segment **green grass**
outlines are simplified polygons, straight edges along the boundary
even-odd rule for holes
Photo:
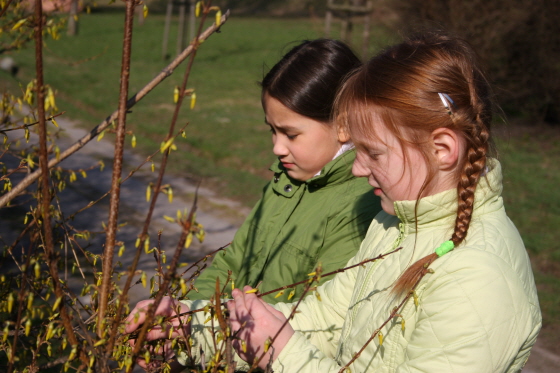
[[[238,199],[250,206],[255,202],[269,174],[267,170],[274,159],[261,105],[258,82],[273,64],[297,41],[321,37],[323,25],[306,19],[261,19],[232,17],[222,28],[222,32],[211,36],[199,50],[188,85],[197,91],[197,104],[194,110],[189,110],[187,103],[182,110],[178,125],[189,123],[186,140],[178,141],[179,153],[175,153],[170,171],[204,178],[203,184],[219,189],[221,194]],[[59,41],[48,40],[44,58],[45,81],[59,91],[58,105],[68,118],[79,120],[84,126],[91,128],[116,109],[118,96],[124,15],[113,12],[82,15],[78,37],[63,36]],[[128,126],[137,135],[139,151],[150,152],[158,148],[163,137],[167,134],[173,111],[173,88],[181,84],[186,65],[186,61],[167,79],[134,108],[127,120]],[[130,95],[139,90],[168,64],[162,58],[164,15],[150,15],[142,26],[136,25],[133,34],[132,63],[130,77]],[[21,65],[21,77],[24,82],[35,74],[32,45],[14,56]],[[176,30],[172,28],[169,39],[168,52],[176,53]],[[379,44],[386,44],[386,38],[375,37]]]
[[[189,122],[186,140],[181,139],[170,163],[173,173],[203,178],[203,185],[212,187],[221,195],[235,198],[250,206],[255,202],[269,176],[267,170],[274,158],[271,152],[270,136],[263,122],[258,81],[295,41],[323,36],[321,20],[237,18],[233,17],[223,26],[222,33],[214,35],[200,48],[188,87],[196,89],[198,100],[195,110],[182,109],[179,126]],[[556,331],[560,331],[560,249],[560,196],[556,186],[560,184],[560,135],[557,128],[512,126],[508,136],[500,135],[497,142],[504,171],[504,198],[508,213],[521,232],[534,265],[545,326],[542,335],[549,347],[560,346]],[[65,36],[59,41],[48,41],[45,56],[46,82],[59,90],[58,105],[68,118],[80,121],[83,126],[91,128],[117,108],[124,15],[117,13],[95,13],[82,16],[79,36],[71,38]],[[185,63],[159,87],[136,106],[128,117],[128,124],[138,138],[138,151],[146,153],[156,151],[167,130],[173,110],[173,88],[181,83]],[[163,15],[150,15],[144,25],[135,27],[130,86],[131,94],[137,91],[167,64],[162,58]],[[24,83],[34,75],[33,46],[12,56],[21,64],[21,79]],[[397,40],[378,30],[372,34],[372,50]],[[0,74],[0,84],[4,87],[18,87],[6,74]],[[168,51],[175,52],[176,35],[172,29]]]

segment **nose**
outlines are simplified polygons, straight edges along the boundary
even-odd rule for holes
[[[357,177],[368,177],[369,173],[368,169],[364,166],[362,156],[358,152],[353,163],[352,170],[352,174]]]
[[[278,157],[282,157],[288,155],[289,153],[288,149],[285,144],[281,137],[277,135],[273,135],[273,153]]]

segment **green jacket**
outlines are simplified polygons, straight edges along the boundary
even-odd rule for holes
[[[350,150],[330,162],[322,169],[321,174],[305,182],[293,180],[276,163],[271,169],[274,173],[273,180],[266,186],[262,197],[235,235],[232,244],[222,253],[218,253],[209,267],[205,269],[194,283],[199,293],[189,292],[189,299],[207,299],[215,293],[216,278],[220,277],[220,284],[224,286],[229,269],[236,288],[241,288],[245,285],[258,286],[261,293],[303,280],[321,263],[323,274],[344,267],[347,261],[356,253],[372,219],[381,209],[378,197],[374,195],[366,179],[356,178],[350,173],[356,151]],[[268,302],[287,301],[291,290],[286,290],[283,295],[275,298],[276,293],[263,297]],[[293,300],[303,293],[303,284],[296,288]],[[225,292],[231,291],[231,285],[227,284]]]

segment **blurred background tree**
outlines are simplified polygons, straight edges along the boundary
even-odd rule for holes
[[[374,0],[374,21],[403,36],[413,31],[429,28],[444,29],[466,39],[474,46],[488,66],[490,77],[497,88],[498,100],[508,115],[556,124],[560,123],[560,34],[557,29],[560,22],[560,0],[468,0]],[[233,14],[239,16],[271,15],[280,16],[324,16],[327,0],[223,0],[215,2],[225,9],[232,9]],[[168,0],[153,0],[153,4],[164,4]]]

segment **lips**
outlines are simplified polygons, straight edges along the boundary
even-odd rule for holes
[[[283,167],[287,169],[292,168],[294,165],[294,163],[290,163],[282,162]]]

